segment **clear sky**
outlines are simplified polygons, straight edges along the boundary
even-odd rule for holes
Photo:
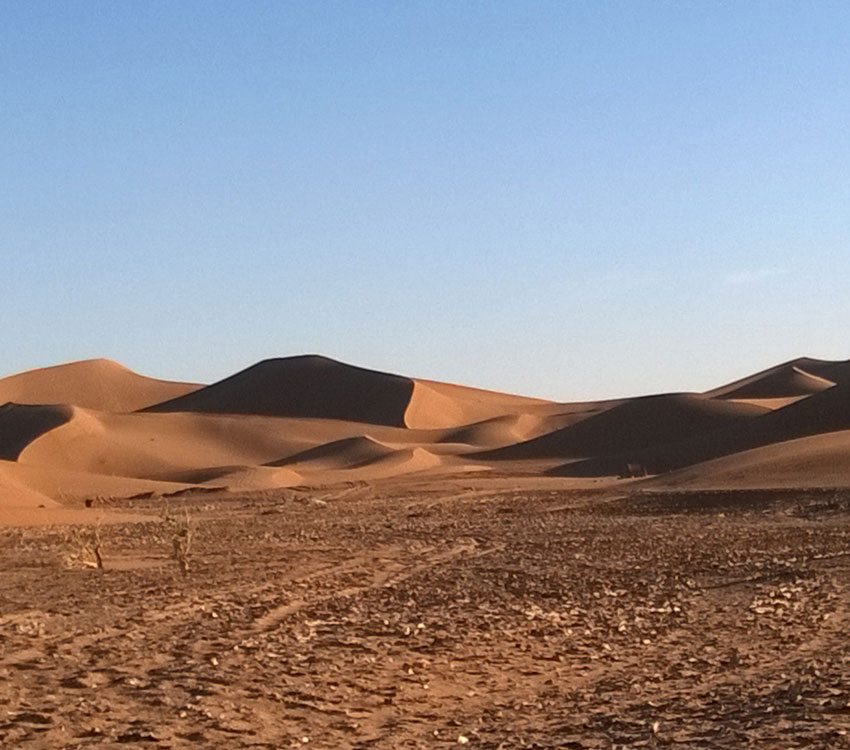
[[[850,5],[846,2],[601,2],[352,0],[155,2],[0,0],[0,231],[2,347],[0,374],[94,356],[106,356],[149,375],[212,381],[267,357],[315,352],[373,368],[566,400],[707,388],[797,355],[850,358]]]

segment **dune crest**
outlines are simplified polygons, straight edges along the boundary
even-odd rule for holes
[[[412,429],[433,429],[457,427],[508,415],[517,415],[533,407],[551,403],[542,400],[433,381],[415,379],[410,401],[404,415],[405,426]]]
[[[600,455],[613,455],[632,449],[678,441],[709,432],[762,415],[769,410],[757,406],[714,400],[695,394],[664,394],[633,399],[563,428],[539,437],[504,448],[474,455],[479,459],[513,460],[527,458],[583,458]]]
[[[190,392],[200,387],[196,384],[159,380],[140,375],[113,361],[105,359],[92,359],[32,370],[0,379],[0,403],[11,402],[22,404],[69,404],[109,412],[131,412]]]
[[[149,407],[146,411],[161,412],[196,412],[332,419],[404,427],[404,415],[413,387],[413,381],[403,377],[357,367],[316,355],[305,356],[265,360],[230,377],[188,395]]]
[[[850,362],[803,358],[782,363],[703,394],[673,393],[607,401],[559,403],[381,372],[309,355],[265,360],[207,387],[146,379],[107,359],[78,362],[0,379],[0,392],[26,399],[51,397],[51,403],[8,403],[0,407],[0,503],[19,502],[28,507],[98,495],[167,494],[181,489],[201,488],[235,492],[296,486],[381,481],[416,475],[419,482],[466,472],[487,472],[491,477],[548,475],[592,482],[647,472],[662,482],[707,483],[799,482],[802,487],[820,481],[850,481],[850,465],[844,459],[850,433]],[[129,407],[164,393],[177,396],[130,411]]]

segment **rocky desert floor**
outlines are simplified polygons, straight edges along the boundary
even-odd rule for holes
[[[575,491],[554,480],[502,481],[467,477],[418,485],[414,481],[272,491],[241,496],[208,494],[132,500],[89,509],[91,524],[0,528],[0,745],[5,748],[436,748],[463,745],[473,748],[850,748],[850,491],[629,492],[628,486]],[[193,538],[185,577],[171,555],[187,513]],[[100,534],[105,570],[79,566],[96,531]],[[142,515],[145,521],[126,522],[115,511]]]

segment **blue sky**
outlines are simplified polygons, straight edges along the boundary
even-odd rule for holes
[[[3,336],[2,373],[95,356],[108,356],[149,375],[214,381],[265,357],[315,352],[379,369],[567,400],[710,387],[796,355],[850,358],[850,5],[844,2],[329,2],[0,2],[0,241]]]

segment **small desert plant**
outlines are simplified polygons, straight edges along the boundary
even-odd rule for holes
[[[102,521],[100,517],[93,528],[87,529],[75,528],[66,533],[64,562],[65,566],[71,568],[89,568],[103,570],[104,566],[102,554],[102,536],[101,531]]]
[[[181,517],[171,515],[170,509],[167,505],[163,517],[172,546],[171,556],[177,564],[182,575],[187,576],[190,571],[190,556],[194,535],[194,526],[187,507]]]

